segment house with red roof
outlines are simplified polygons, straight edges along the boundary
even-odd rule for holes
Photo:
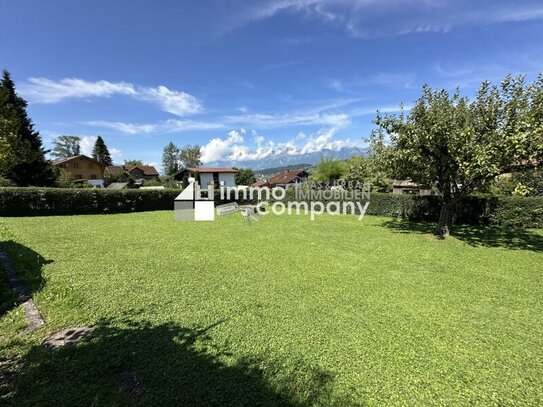
[[[305,181],[309,177],[309,173],[304,170],[298,169],[292,170],[287,170],[280,173],[266,180],[262,186],[273,187],[282,187],[284,188],[293,187]]]
[[[174,174],[174,179],[180,181],[184,179],[199,177],[200,186],[205,187],[208,185],[212,184],[216,187],[224,186],[227,187],[236,187],[235,176],[237,170],[230,168],[203,168],[205,167],[192,168],[188,167],[180,170]]]

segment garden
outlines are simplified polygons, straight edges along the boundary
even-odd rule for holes
[[[5,293],[0,309],[1,403],[21,405],[55,404],[59,400],[72,405],[319,405],[500,405],[531,406],[543,403],[543,301],[543,230],[490,226],[455,226],[446,240],[437,238],[434,223],[368,215],[360,222],[356,216],[320,216],[312,223],[307,216],[268,216],[249,227],[238,214],[219,218],[214,222],[173,222],[171,210],[103,215],[0,218],[0,241],[19,275],[23,277],[46,323],[43,327],[23,337],[24,313],[9,295],[5,280],[0,281],[0,292]],[[89,330],[93,333],[65,346],[45,346],[53,333],[64,332],[69,336]]]

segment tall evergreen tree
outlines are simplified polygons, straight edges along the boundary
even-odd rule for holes
[[[95,160],[105,165],[112,165],[112,159],[108,149],[104,141],[101,136],[98,136],[94,145],[92,155]]]
[[[65,158],[75,156],[80,154],[80,138],[76,136],[70,136],[64,135],[58,137],[53,140],[54,147],[52,151],[51,150],[51,155],[56,158]]]
[[[4,71],[0,83],[0,175],[10,179],[20,186],[34,185],[41,186],[53,185],[56,181],[57,173],[53,167],[45,159],[45,153],[39,132],[35,130],[33,124],[26,111],[27,103],[24,99],[17,95],[14,83],[8,71]]]
[[[163,148],[162,165],[164,173],[167,177],[168,176],[172,175],[179,170],[179,150],[177,146],[176,146],[171,142]]]

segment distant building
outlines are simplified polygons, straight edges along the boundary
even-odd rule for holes
[[[105,177],[118,175],[123,172],[127,173],[130,177],[136,181],[154,179],[158,178],[159,174],[155,167],[148,165],[111,165],[106,167],[104,174]]]
[[[432,195],[434,194],[433,190],[415,183],[410,180],[396,180],[393,184],[393,194],[403,194],[426,195]]]
[[[270,178],[266,182],[266,186],[273,187],[281,187],[285,188],[292,187],[305,181],[306,181],[310,174],[304,170],[298,169],[290,170],[284,171]]]
[[[272,186],[266,181],[257,181],[252,184],[251,183],[251,187],[258,188],[263,188],[267,187],[269,188]]]
[[[200,186],[205,187],[208,185],[212,184],[217,188],[221,186],[230,187],[236,187],[235,176],[237,170],[230,168],[207,168],[200,167],[196,168],[185,168],[180,170],[174,174],[174,179],[181,182],[184,178],[188,179],[190,177],[194,178],[198,175],[200,179]]]
[[[69,174],[71,180],[77,180],[81,179],[86,180],[101,180],[104,175],[104,170],[106,166],[87,156],[83,155],[78,155],[56,160],[54,160],[51,164],[65,171]]]

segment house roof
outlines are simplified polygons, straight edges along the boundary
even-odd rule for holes
[[[201,167],[196,168],[192,167],[189,167],[185,169],[191,172],[208,173],[237,173],[237,170],[236,170],[232,168],[221,168],[217,167],[199,168]]]
[[[125,166],[126,169],[129,173],[136,169],[138,169],[142,171],[146,176],[158,176],[159,174],[157,170],[156,170],[154,166],[146,165],[137,165],[133,166]]]
[[[257,188],[268,187],[270,185],[267,181],[258,181],[251,184],[251,187],[259,187]]]
[[[124,166],[122,165],[110,165],[106,167],[105,171],[113,174],[124,171]]]
[[[158,176],[159,174],[155,167],[148,165],[111,165],[106,167],[106,172],[114,174],[125,171],[129,173],[135,169],[139,169],[141,171],[147,176]]]
[[[55,160],[52,161],[53,165],[58,165],[71,161],[75,159],[79,159],[80,158],[85,159],[103,167],[107,167],[105,165],[85,155],[74,155],[76,156],[72,156]]]
[[[299,170],[290,170],[284,171],[268,179],[268,183],[273,185],[280,184],[285,184],[292,183],[296,178],[301,177],[305,177],[308,175],[306,171],[298,169]]]

